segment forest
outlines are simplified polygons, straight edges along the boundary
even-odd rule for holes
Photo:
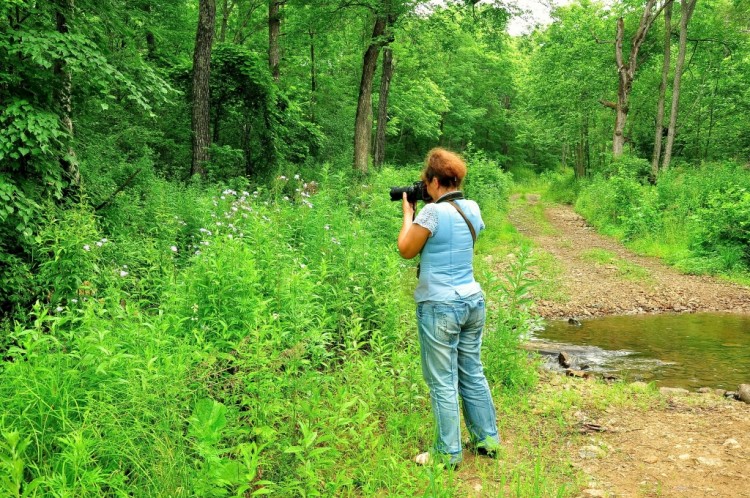
[[[460,152],[468,161],[467,195],[481,204],[489,230],[477,247],[477,271],[492,305],[485,349],[488,376],[506,413],[528,413],[522,397],[538,379],[517,345],[536,321],[528,295],[530,256],[521,248],[508,272],[498,276],[483,259],[509,240],[503,219],[511,190],[525,182],[544,182],[550,200],[569,203],[599,230],[690,273],[720,275],[746,283],[750,276],[750,3],[742,0],[573,0],[553,7],[550,21],[510,35],[507,25],[524,12],[513,0],[52,0],[1,0],[0,5],[0,405],[0,496],[454,496],[458,485],[451,472],[411,468],[407,457],[431,438],[429,406],[420,376],[413,320],[414,265],[399,258],[395,248],[401,207],[389,201],[388,188],[416,181],[426,152],[438,145]],[[488,471],[517,496],[575,496],[581,487],[567,466],[531,450],[530,462]]]

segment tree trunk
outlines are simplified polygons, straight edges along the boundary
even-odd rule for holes
[[[386,136],[387,121],[388,99],[391,79],[393,72],[393,57],[391,47],[385,47],[383,54],[383,61],[379,99],[378,117],[377,123],[375,149],[374,156],[374,164],[377,166],[383,165],[385,158]]]
[[[378,15],[375,20],[371,42],[364,55],[363,64],[355,122],[354,151],[354,169],[363,174],[368,173],[368,163],[370,150],[372,129],[372,104],[371,97],[373,80],[380,48],[382,44],[381,38],[384,33],[386,22],[386,16]]]
[[[60,117],[63,127],[68,134],[71,143],[74,133],[73,124],[71,116],[72,112],[72,80],[71,75],[64,60],[60,59],[54,63],[54,73],[59,81],[56,97],[60,110]],[[69,144],[66,156],[60,158],[60,166],[70,182],[68,189],[76,192],[80,186],[80,172],[74,149]],[[67,21],[68,17],[73,11],[73,0],[58,0],[55,15],[57,32],[64,35],[69,32]]]
[[[665,6],[664,17],[665,28],[664,47],[664,56],[657,108],[655,131],[655,138],[652,159],[652,171],[651,176],[654,181],[658,175],[662,144],[664,112],[664,107],[665,96],[671,61],[671,22],[672,0],[668,0]]]
[[[315,53],[314,32],[311,28],[309,31],[310,43],[310,60],[311,64],[310,75],[310,87],[311,91],[310,102],[310,121],[314,123],[315,121],[315,111],[317,96],[317,85],[316,62]]]
[[[625,141],[625,128],[629,106],[629,98],[635,73],[637,68],[637,55],[650,27],[660,10],[653,11],[657,0],[648,0],[640,20],[639,26],[631,42],[631,49],[627,64],[623,56],[624,22],[622,17],[617,20],[616,31],[615,52],[618,75],[618,98],[615,108],[616,116],[613,140],[613,156],[618,157],[622,155]]]
[[[269,0],[269,14],[268,19],[269,45],[268,49],[269,65],[274,80],[278,82],[280,75],[279,69],[280,59],[279,38],[281,21],[280,14],[280,7],[283,2],[279,0]]]
[[[199,15],[194,53],[193,66],[192,113],[193,151],[192,158],[191,175],[205,175],[204,165],[209,159],[210,133],[210,62],[212,45],[213,41],[216,10],[215,0],[199,0]]]
[[[228,0],[223,0],[222,9],[222,17],[219,35],[219,42],[224,43],[226,39],[226,34],[228,27],[228,21],[235,4],[233,0],[230,4]]]
[[[674,77],[672,92],[672,99],[670,117],[667,139],[662,166],[662,170],[666,170],[670,165],[674,141],[679,102],[681,79],[684,65],[687,39],[687,30],[689,22],[694,10],[697,0],[681,0],[680,34],[679,37],[679,48]]]

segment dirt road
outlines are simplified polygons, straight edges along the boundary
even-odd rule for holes
[[[587,476],[590,485],[581,496],[654,497],[750,497],[750,405],[710,393],[663,393],[661,403],[641,410],[607,409],[602,411],[576,412],[582,421],[603,429],[582,438],[572,456],[573,464]],[[540,266],[539,276],[543,281],[537,296],[538,311],[545,318],[583,318],[613,314],[715,311],[749,313],[750,309],[750,289],[710,277],[684,275],[653,258],[638,257],[615,240],[597,234],[572,208],[559,205],[541,206],[537,194],[514,198],[509,216],[516,229],[534,242]],[[579,380],[576,386],[585,391],[588,381]],[[549,384],[541,389],[558,389]]]
[[[537,301],[537,310],[545,318],[589,317],[616,314],[715,311],[750,313],[750,288],[706,276],[684,275],[654,258],[637,256],[614,239],[597,234],[571,207],[562,205],[540,206],[538,195],[528,194],[524,197],[513,197],[509,218],[519,232],[533,240],[546,269],[540,277],[544,280]]]

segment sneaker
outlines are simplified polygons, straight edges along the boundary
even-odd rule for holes
[[[414,457],[414,462],[421,466],[431,466],[435,463],[435,460],[430,452],[424,452],[419,454]],[[460,460],[452,462],[449,459],[449,455],[440,454],[441,458],[438,459],[438,463],[445,463],[448,468],[455,469],[460,462]]]

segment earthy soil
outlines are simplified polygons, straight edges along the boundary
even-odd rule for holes
[[[648,497],[652,496],[711,497],[750,497],[750,405],[712,393],[663,394],[664,403],[643,410],[609,409],[596,415],[577,412],[583,427],[601,428],[583,437],[581,448],[571,448],[573,464],[588,476],[589,484],[581,496]],[[549,319],[574,317],[581,318],[614,314],[715,311],[750,313],[750,288],[709,277],[684,275],[654,258],[637,256],[613,239],[599,235],[570,207],[558,205],[543,206],[543,218],[539,217],[538,196],[526,194],[525,198],[514,198],[510,218],[517,230],[533,241],[537,252],[546,253],[555,274],[545,295],[537,296],[537,309],[542,316]],[[608,262],[593,256],[603,251],[615,256]],[[590,381],[579,379],[578,383],[583,390]]]

